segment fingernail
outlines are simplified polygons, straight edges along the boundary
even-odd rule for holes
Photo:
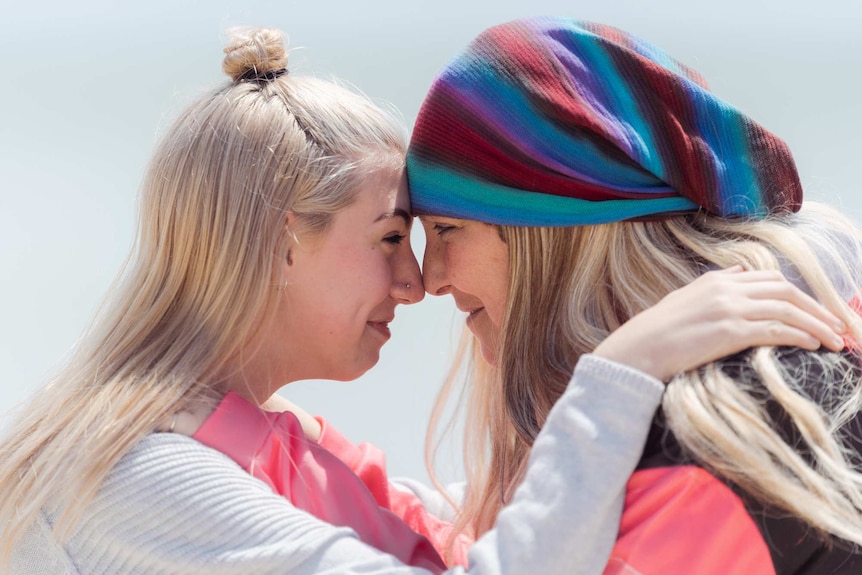
[[[842,337],[837,337],[833,338],[833,347],[835,347],[837,351],[839,351],[843,349],[845,345],[844,340]]]

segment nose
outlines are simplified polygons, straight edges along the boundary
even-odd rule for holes
[[[445,263],[437,241],[431,235],[426,233],[426,245],[423,260],[423,265],[422,270],[425,290],[432,295],[439,296],[448,294],[451,287],[447,280]]]
[[[422,275],[415,254],[407,241],[405,246],[400,246],[394,263],[393,278],[390,292],[393,299],[402,304],[411,304],[419,302],[424,298],[425,292]]]

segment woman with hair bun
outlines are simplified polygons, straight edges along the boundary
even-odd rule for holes
[[[696,369],[661,374],[669,382],[636,472],[629,481],[619,532],[604,573],[677,574],[859,574],[862,570],[862,355],[857,344],[862,338],[857,292],[862,282],[862,233],[834,209],[805,202],[792,155],[782,140],[709,91],[702,77],[658,48],[623,31],[604,25],[558,18],[516,20],[485,31],[441,71],[420,110],[407,156],[412,205],[427,234],[423,273],[428,293],[453,296],[458,307],[470,313],[468,324],[480,353],[470,382],[472,435],[491,456],[470,466],[468,489],[453,532],[479,536],[490,530],[529,473],[528,462],[551,410],[591,352],[651,370],[653,340],[640,338],[646,361],[609,349],[607,336],[627,322],[644,326],[637,315],[710,270],[738,265],[767,274],[782,273],[829,308],[848,327],[846,351],[762,345]],[[736,306],[732,290],[720,306]],[[702,351],[678,334],[691,353]],[[704,301],[688,303],[711,313]],[[691,313],[679,305],[671,313]]]
[[[391,487],[375,454],[336,440],[320,421],[260,409],[282,385],[306,378],[354,379],[376,364],[397,305],[417,303],[425,295],[417,263],[407,240],[412,219],[404,172],[405,144],[402,128],[368,100],[329,82],[289,75],[281,33],[269,28],[233,31],[223,64],[230,81],[187,107],[154,151],[144,182],[136,247],[124,276],[63,370],[27,405],[0,444],[0,540],[4,571],[16,574],[218,574],[439,573],[447,568],[432,544],[450,539],[446,516],[437,517],[415,496]],[[663,389],[658,377],[764,341],[836,348],[833,315],[784,281],[732,270],[713,274],[674,295],[710,303],[718,285],[736,286],[739,306],[712,317],[670,312],[681,300],[669,299],[639,316],[645,325],[621,328],[605,342],[607,351],[627,356],[616,364],[597,355],[578,372],[537,435],[521,488],[470,552],[469,568],[452,568],[453,573],[590,573],[606,562],[607,546],[593,544],[618,522],[625,481],[632,472]],[[640,372],[625,366],[644,360],[642,337],[663,353]],[[721,340],[727,324],[739,331],[735,342]],[[693,354],[683,350],[680,341],[710,349]]]

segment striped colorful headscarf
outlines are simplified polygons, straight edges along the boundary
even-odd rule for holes
[[[449,63],[435,81],[419,113],[406,159],[413,211],[510,225],[545,226],[596,224],[700,210],[727,217],[738,216],[760,218],[768,214],[799,210],[803,194],[791,153],[784,142],[709,91],[703,78],[653,45],[609,26],[555,18],[517,20],[486,30],[466,50]]]

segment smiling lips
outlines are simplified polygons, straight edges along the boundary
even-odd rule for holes
[[[391,320],[383,320],[381,321],[371,321],[367,322],[367,326],[368,325],[387,339],[391,338],[391,333],[388,325]]]
[[[484,307],[480,307],[472,309],[461,310],[469,314],[466,321],[469,328],[477,315],[485,309]]]
[[[485,309],[483,306],[472,308],[457,306],[460,311],[468,314],[469,318],[475,315],[484,309]]]

